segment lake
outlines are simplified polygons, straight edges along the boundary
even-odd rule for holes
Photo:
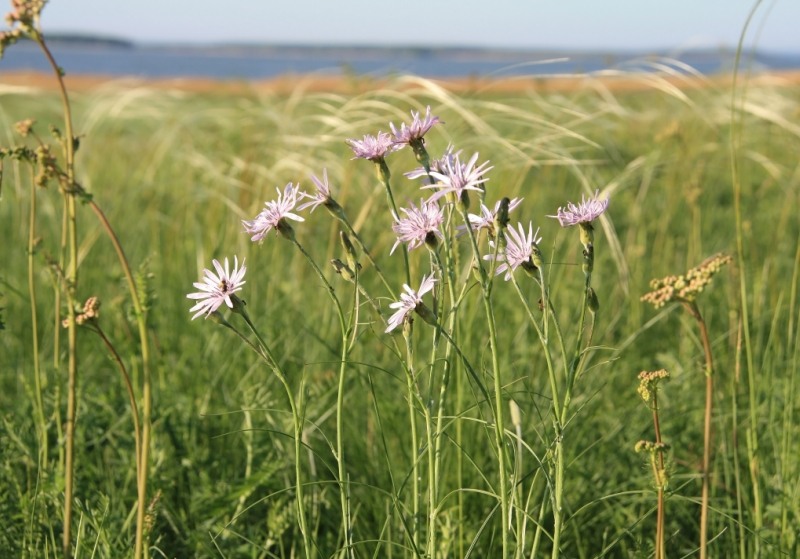
[[[444,78],[473,76],[500,77],[527,75],[556,75],[606,71],[656,71],[663,68],[659,64],[682,72],[684,64],[706,75],[728,71],[733,67],[733,54],[729,51],[692,51],[671,55],[647,55],[643,53],[568,53],[541,51],[485,51],[474,49],[448,49],[331,47],[189,47],[139,46],[128,48],[56,44],[51,46],[57,60],[67,73],[149,77],[200,77],[220,79],[264,79],[280,75],[313,73],[334,75],[349,74],[380,76],[407,74]],[[32,43],[20,43],[8,49],[0,63],[0,71],[49,70],[43,56]],[[783,70],[800,69],[800,54],[757,54],[743,57],[745,64],[757,70]]]

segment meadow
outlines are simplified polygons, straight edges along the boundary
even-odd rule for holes
[[[709,557],[797,557],[800,553],[800,332],[800,165],[800,86],[781,78],[740,75],[734,86],[677,76],[640,76],[639,91],[619,92],[589,76],[568,91],[447,89],[435,82],[407,76],[351,92],[246,90],[222,95],[147,87],[103,87],[72,94],[76,181],[105,212],[131,263],[147,321],[152,398],[144,540],[149,557],[541,557],[698,557],[706,399],[703,339],[692,316],[678,304],[656,309],[641,300],[654,278],[683,273],[720,251],[733,257],[698,298],[714,355],[708,546]],[[2,322],[0,333],[0,504],[2,557],[63,557],[68,346],[62,285],[66,267],[66,195],[56,181],[32,188],[35,170],[5,154],[0,206]],[[539,280],[517,270],[513,282],[476,273],[467,236],[448,235],[452,275],[426,304],[447,309],[447,328],[432,327],[421,314],[413,324],[385,334],[389,306],[406,282],[416,290],[422,275],[436,269],[425,247],[389,254],[396,240],[386,193],[371,161],[357,160],[345,140],[387,130],[428,107],[441,119],[424,138],[433,159],[450,145],[493,165],[483,184],[487,207],[504,198],[523,197],[510,219],[540,228]],[[138,439],[120,365],[91,328],[78,328],[72,550],[74,557],[131,557],[137,521]],[[136,315],[113,245],[87,201],[77,201],[77,300],[96,295],[102,303],[98,322],[127,370],[141,411],[144,373]],[[323,279],[294,244],[273,231],[257,244],[242,229],[290,181],[309,191],[326,168],[333,194],[375,260],[340,245],[341,224],[320,207],[292,225],[294,236],[322,271]],[[247,266],[246,284],[237,294],[270,350],[267,358],[239,315],[222,304],[221,313],[253,346],[212,318],[191,320],[189,294],[213,260],[236,257]],[[20,137],[14,123],[33,117],[37,138],[51,143],[50,123],[64,130],[61,100],[53,90],[0,91],[2,146],[35,145],[34,136]],[[665,369],[671,377],[657,392],[661,435],[668,445],[661,549],[656,549],[657,489],[648,455],[633,451],[638,440],[654,440],[652,412],[637,392],[639,372]],[[568,347],[579,346],[568,414],[556,419],[548,353],[536,331],[559,324]],[[592,286],[597,305],[585,299],[586,263],[577,231],[548,216],[598,190],[610,206],[594,223]],[[394,198],[401,208],[431,194],[402,174],[419,166],[410,148],[386,156]],[[330,260],[361,264],[354,283],[337,274]],[[491,329],[479,293],[490,282]],[[555,351],[555,369],[572,371],[568,355]],[[436,468],[425,435],[435,428]],[[478,211],[479,196],[473,191],[470,212]]]

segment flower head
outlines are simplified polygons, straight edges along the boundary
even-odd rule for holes
[[[475,232],[485,228],[489,233],[491,237],[495,237],[495,223],[501,206],[502,200],[498,200],[491,211],[486,205],[481,204],[480,209],[480,215],[476,214],[468,214],[467,217],[471,227]],[[510,200],[508,207],[509,212],[517,208],[521,203],[523,199],[516,197]],[[464,224],[458,228],[464,230],[465,228]]]
[[[323,176],[322,180],[312,175],[311,179],[316,187],[316,193],[312,195],[304,192],[300,195],[311,200],[299,205],[297,209],[301,211],[307,208],[311,208],[312,213],[318,206],[329,204],[332,200],[330,192],[330,187],[328,183],[327,169],[323,169]]]
[[[431,115],[431,108],[427,105],[425,118],[420,119],[420,112],[411,111],[412,123],[409,125],[402,123],[399,129],[395,128],[394,124],[390,122],[394,143],[401,147],[408,145],[412,146],[422,143],[424,135],[436,124],[440,122],[439,118]]]
[[[202,315],[207,317],[217,310],[224,302],[230,308],[234,308],[232,297],[234,293],[240,290],[246,281],[242,281],[246,271],[245,261],[239,268],[237,256],[235,259],[233,271],[230,271],[229,262],[226,256],[224,269],[216,258],[213,263],[216,273],[208,269],[204,269],[204,277],[202,282],[195,282],[193,286],[201,291],[187,294],[187,298],[199,301],[188,311],[194,313],[192,320]]]
[[[423,306],[422,296],[432,290],[436,279],[432,276],[423,276],[419,290],[415,292],[406,284],[403,285],[404,293],[401,293],[399,301],[390,304],[390,308],[396,309],[395,313],[389,318],[385,332],[387,333],[401,325],[410,313],[416,310],[419,306]]]
[[[345,140],[353,151],[355,156],[351,159],[357,159],[361,158],[376,162],[382,161],[387,154],[398,150],[401,146],[395,143],[391,135],[384,132],[378,132],[377,136],[365,135],[362,140],[351,139]]]
[[[533,258],[534,249],[541,241],[538,228],[534,233],[530,222],[526,235],[522,224],[518,223],[517,230],[510,226],[506,231],[506,247],[501,247],[497,255],[497,261],[501,262],[494,273],[498,275],[505,272],[505,281],[511,280],[513,270],[520,266],[531,271],[535,269]],[[490,240],[489,245],[493,249],[492,253],[484,256],[484,260],[495,260],[494,250],[496,245],[494,240]]]
[[[584,195],[580,204],[578,205],[568,202],[566,209],[559,207],[556,215],[550,215],[546,217],[552,217],[557,219],[562,227],[566,227],[578,224],[591,222],[605,212],[609,204],[609,198],[602,200],[599,199],[599,191],[596,191],[593,197],[587,199]]]
[[[299,191],[299,184],[295,186],[289,182],[282,193],[277,189],[278,196],[277,200],[265,202],[265,208],[252,220],[242,220],[246,232],[251,235],[251,240],[255,242],[263,239],[270,230],[274,229],[279,231],[291,228],[285,220],[289,219],[301,222],[305,219],[293,212],[299,197],[305,195]]]
[[[430,201],[435,201],[451,192],[458,200],[462,200],[468,190],[481,192],[483,187],[479,186],[488,180],[484,174],[493,168],[488,166],[489,160],[476,167],[475,164],[479,154],[475,153],[466,164],[461,163],[459,154],[443,162],[443,169],[439,171],[431,170],[431,176],[438,180],[436,184],[423,187],[424,188],[435,188],[440,189],[430,197]]]
[[[720,253],[707,259],[697,266],[691,269],[682,275],[674,275],[659,279],[651,280],[651,287],[652,291],[641,297],[642,301],[651,303],[657,309],[663,307],[666,303],[674,301],[681,302],[691,302],[696,300],[697,295],[703,291],[711,282],[713,278],[720,270],[722,266],[732,261],[731,256]]]
[[[30,27],[39,16],[47,0],[11,0],[12,11],[6,14],[5,19],[8,24],[13,26],[17,22],[24,27]]]
[[[406,215],[403,219],[395,215],[395,221],[391,226],[397,237],[397,239],[391,250],[391,254],[401,242],[407,243],[410,250],[418,247],[426,243],[433,244],[444,237],[439,229],[444,219],[443,212],[436,202],[427,202],[421,199],[419,208],[412,203],[408,209],[400,207],[400,211]]]
[[[637,391],[644,401],[649,405],[653,403],[653,396],[657,393],[658,385],[660,381],[668,379],[670,375],[664,368],[656,371],[641,371],[638,376],[640,383],[637,389]]]

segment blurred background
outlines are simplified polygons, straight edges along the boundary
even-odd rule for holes
[[[669,59],[708,74],[730,71],[741,31],[753,7],[759,5],[747,43],[748,66],[757,70],[800,69],[800,43],[797,39],[796,22],[800,21],[800,3],[792,1],[755,2],[751,0],[732,0],[728,2],[693,2],[645,3],[628,0],[597,1],[579,0],[566,3],[500,0],[491,3],[477,0],[427,2],[410,0],[400,9],[386,9],[366,0],[349,0],[342,2],[255,2],[240,0],[223,4],[209,0],[159,2],[151,0],[113,4],[99,0],[54,1],[46,8],[42,22],[63,65],[73,74],[129,75],[147,77],[207,77],[233,79],[258,79],[297,73],[390,75],[408,73],[430,77],[572,74],[589,72],[653,70],[653,60]],[[3,61],[0,70],[46,70],[33,49],[16,48]]]

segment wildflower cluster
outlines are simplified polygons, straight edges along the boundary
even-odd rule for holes
[[[665,369],[654,371],[643,371],[639,373],[638,377],[640,381],[637,391],[642,398],[648,405],[652,403],[655,391],[659,383],[659,381],[668,379],[670,375]]]
[[[532,222],[508,228],[508,214],[518,208],[524,200],[519,197],[499,200],[489,207],[484,202],[487,173],[493,169],[489,161],[479,162],[479,153],[474,153],[467,161],[462,160],[461,151],[449,144],[440,158],[431,160],[426,151],[424,137],[441,120],[427,106],[424,118],[412,110],[412,123],[396,126],[390,122],[391,134],[384,132],[346,140],[356,159],[370,160],[377,165],[379,178],[386,184],[392,206],[392,230],[397,238],[389,253],[404,244],[409,251],[424,245],[435,251],[444,239],[445,206],[452,204],[464,212],[470,205],[469,193],[474,193],[481,199],[478,213],[463,214],[465,223],[457,227],[461,233],[487,231],[489,249],[483,260],[496,263],[493,271],[508,281],[519,267],[532,274],[541,263],[539,227],[534,230]],[[253,220],[243,220],[242,224],[253,242],[261,242],[271,230],[294,241],[294,231],[289,221],[302,222],[306,219],[298,213],[306,210],[313,211],[321,205],[344,224],[348,224],[343,210],[332,196],[327,170],[323,170],[322,179],[311,176],[316,191],[312,194],[301,191],[299,184],[288,183],[283,190],[277,189],[277,199],[266,202],[264,208]],[[427,198],[397,209],[388,182],[390,175],[386,161],[386,156],[409,145],[423,166],[405,174],[408,179],[428,179],[420,188],[435,191]],[[227,270],[218,269],[216,275],[206,269],[206,283],[194,284],[203,291],[189,296],[202,300],[191,309],[196,317],[202,314],[209,315],[218,309],[223,301],[231,307],[227,296],[240,287],[244,269],[244,265],[229,276]],[[609,199],[601,199],[597,191],[592,199],[583,198],[580,204],[569,203],[554,215],[563,227],[578,224],[583,228],[591,229],[591,222],[607,210]],[[395,312],[389,322],[388,332],[396,328],[415,306],[409,307],[407,302],[414,292],[406,285],[406,298],[397,303],[404,312]],[[332,263],[336,271],[347,278],[352,278],[357,265],[348,256],[348,265],[335,258]],[[429,276],[430,283],[422,283],[420,294],[433,288],[433,276]]]
[[[75,321],[78,325],[82,325],[88,322],[99,318],[99,314],[100,302],[99,298],[93,296],[88,298],[84,304],[81,312],[75,316]],[[66,319],[61,322],[63,327],[67,328],[70,320]]]
[[[731,256],[720,253],[709,258],[683,275],[671,275],[661,279],[652,280],[650,286],[652,291],[642,296],[640,300],[650,303],[656,308],[660,308],[672,301],[685,302],[692,302],[711,282],[713,278],[720,270],[722,266],[732,261]]]
[[[654,454],[658,452],[662,452],[669,449],[669,444],[662,442],[655,442],[644,440],[639,440],[634,446],[635,452],[640,453],[645,452]]]
[[[580,225],[584,254],[585,287],[578,322],[576,352],[571,355],[564,343],[543,270],[540,229],[531,221],[510,223],[509,214],[522,206],[522,197],[502,197],[487,204],[487,186],[493,166],[476,152],[467,157],[450,144],[439,158],[429,157],[424,136],[442,121],[427,107],[424,115],[411,111],[411,123],[389,124],[390,131],[346,140],[355,158],[371,161],[387,194],[389,225],[396,239],[387,253],[403,252],[405,278],[397,296],[392,280],[385,276],[341,206],[334,200],[326,169],[320,178],[311,176],[315,192],[305,193],[298,184],[290,182],[252,219],[241,222],[252,242],[262,242],[272,230],[292,243],[308,261],[336,307],[342,334],[340,380],[345,378],[349,352],[357,339],[363,319],[350,323],[339,295],[294,231],[293,225],[307,220],[301,213],[324,206],[342,227],[339,234],[344,257],[329,259],[337,275],[355,286],[353,298],[371,305],[382,323],[382,334],[402,331],[406,352],[399,349],[397,336],[389,339],[407,377],[411,445],[415,450],[425,446],[417,438],[417,424],[424,421],[427,444],[429,524],[426,530],[415,525],[424,516],[420,510],[421,459],[412,463],[410,517],[414,519],[410,537],[418,546],[421,534],[427,534],[426,556],[435,556],[439,483],[441,432],[446,414],[448,377],[458,358],[484,403],[490,407],[494,428],[502,525],[510,524],[509,512],[517,506],[509,477],[513,466],[506,462],[502,371],[499,364],[496,315],[491,294],[496,275],[512,283],[540,344],[551,353],[550,328],[557,328],[562,363],[570,364],[562,381],[548,359],[555,428],[554,460],[563,465],[565,460],[562,433],[576,379],[581,377],[594,328],[584,328],[588,320],[594,322],[598,304],[590,283],[593,255],[592,222],[607,210],[610,201],[598,193],[578,204],[569,203],[554,215],[562,226]],[[295,421],[295,460],[300,464],[303,423],[277,359],[248,316],[236,294],[244,284],[245,266],[236,260],[232,271],[226,258],[224,267],[214,259],[214,271],[205,269],[203,280],[194,284],[199,291],[186,296],[197,301],[190,310],[194,317],[212,317],[228,328],[236,329],[217,314],[224,304],[242,317],[255,339],[238,332],[241,338],[264,359],[285,385]],[[490,376],[478,374],[459,337],[458,315],[461,302],[474,292],[483,299],[492,368]],[[411,180],[422,179],[418,189],[426,195],[402,206],[396,204],[387,157],[408,146],[421,166],[403,175]],[[433,373],[421,380],[414,331],[415,316],[435,329],[432,344],[434,362],[448,362],[435,393],[436,380]],[[558,550],[563,524],[563,467],[555,467],[553,545]],[[337,438],[337,473],[341,486],[342,533],[351,533],[342,440]],[[529,296],[513,275],[520,268],[533,278],[541,291],[538,307],[540,314],[532,312]],[[298,466],[295,473],[299,523],[307,554],[311,548],[303,512],[302,469]],[[424,245],[428,250],[429,269],[421,273],[418,289],[412,288],[419,264],[410,260],[410,252]],[[370,293],[372,273],[376,274],[392,297],[386,312],[382,298]],[[509,556],[511,532],[504,530],[501,538],[502,556]],[[512,406],[512,423],[521,428],[520,408]],[[432,402],[422,413],[414,407],[420,402]],[[361,269],[360,256],[366,257],[372,267]],[[341,418],[342,381],[336,413]],[[487,378],[492,378],[494,399],[485,384]],[[472,203],[478,206],[476,213],[467,213]],[[472,258],[461,266],[465,252]],[[440,394],[436,405],[430,393]]]
[[[35,28],[46,0],[11,0],[11,6],[12,10],[5,15],[5,21],[12,29],[8,31],[4,31],[0,32],[0,57],[1,59],[5,48],[16,43],[19,39],[30,35],[37,32]]]

